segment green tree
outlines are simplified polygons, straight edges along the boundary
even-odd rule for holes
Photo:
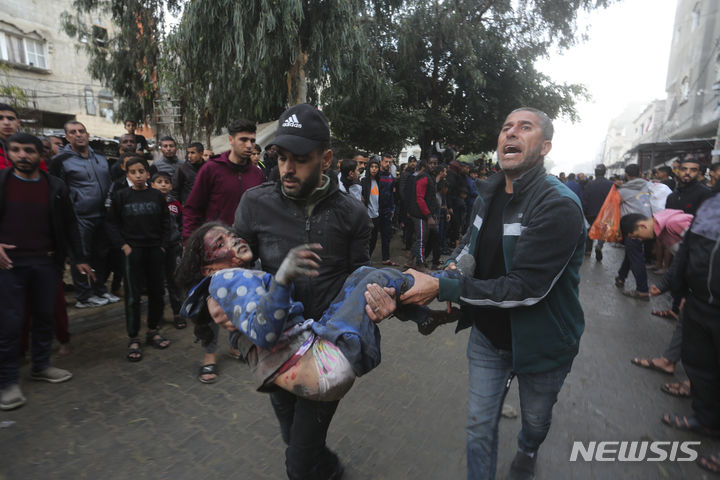
[[[197,86],[202,92],[203,105],[194,107],[198,115],[204,116],[215,131],[241,115],[261,121],[276,118],[286,106],[308,101],[316,103],[321,89],[334,82],[347,82],[351,91],[356,71],[347,70],[348,59],[358,62],[364,55],[364,30],[357,25],[364,11],[365,3],[360,0],[291,0],[280,2],[269,0],[242,1],[224,0],[211,1],[192,0],[185,5],[182,20],[168,37],[168,52],[174,53],[193,74],[187,85],[192,92]]]
[[[7,103],[19,109],[26,107],[29,99],[28,92],[9,79],[8,75],[10,74],[11,69],[8,65],[0,64],[0,99],[3,99],[3,103]]]
[[[613,0],[556,0],[515,2],[510,0],[458,0],[451,2],[436,0],[413,0],[406,2],[391,15],[377,16],[365,28],[391,33],[378,38],[369,57],[379,58],[375,75],[382,82],[386,82],[389,94],[369,108],[365,102],[354,102],[342,83],[332,84],[325,97],[327,113],[332,121],[334,130],[345,143],[357,145],[380,143],[390,148],[408,141],[419,143],[425,156],[435,141],[460,145],[469,151],[493,150],[499,124],[510,110],[521,105],[531,105],[543,109],[551,116],[565,115],[574,120],[576,114],[574,107],[575,99],[586,94],[582,86],[554,82],[534,69],[534,62],[554,47],[566,48],[576,42],[576,17],[579,10],[603,7]],[[398,126],[397,119],[406,119]]]
[[[178,11],[180,0],[72,0],[73,11],[63,13],[63,25],[67,34],[79,40],[78,47],[84,50],[89,56],[88,70],[91,76],[108,87],[119,100],[119,107],[115,118],[140,120],[154,112],[154,104],[157,88],[157,69],[161,42],[165,25],[165,11]],[[90,25],[89,18],[96,15],[110,17],[114,26],[110,34]]]

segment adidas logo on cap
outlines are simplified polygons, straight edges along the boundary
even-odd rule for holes
[[[284,127],[302,128],[302,125],[295,114],[293,114],[285,120],[281,126]]]

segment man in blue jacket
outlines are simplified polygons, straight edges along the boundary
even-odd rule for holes
[[[73,120],[65,123],[65,134],[69,143],[53,158],[51,168],[49,173],[60,178],[67,185],[74,212],[77,218],[84,255],[90,258],[90,264],[95,271],[97,280],[91,283],[86,275],[81,275],[76,268],[72,268],[72,276],[77,298],[76,308],[96,307],[119,301],[118,297],[109,293],[105,285],[108,275],[108,259],[110,244],[105,233],[104,224],[106,211],[105,203],[111,184],[110,170],[107,160],[102,155],[95,153],[89,143],[89,134],[83,123]]]
[[[455,269],[457,263],[475,262],[475,274],[457,279],[439,279],[411,270],[416,284],[399,299],[404,303],[426,304],[435,299],[461,303],[463,315],[457,330],[472,326],[467,352],[470,378],[468,408],[467,441],[468,479],[491,479],[495,477],[497,459],[498,427],[502,404],[512,378],[518,376],[522,419],[522,426],[518,439],[518,451],[512,463],[509,478],[533,478],[538,449],[549,431],[553,406],[579,348],[579,340],[584,328],[584,318],[578,295],[579,271],[583,259],[586,236],[582,209],[578,197],[557,179],[546,174],[542,161],[552,146],[553,125],[546,114],[536,109],[524,107],[509,113],[499,135],[497,152],[502,171],[479,185],[479,196],[474,205],[471,226],[449,260],[446,268]]]

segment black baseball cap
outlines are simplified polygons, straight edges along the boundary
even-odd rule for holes
[[[329,142],[330,136],[328,120],[320,110],[313,106],[305,103],[296,105],[286,110],[279,118],[276,136],[268,146],[273,145],[287,150],[296,155],[306,155],[312,151],[324,142]]]

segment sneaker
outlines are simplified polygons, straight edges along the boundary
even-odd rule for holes
[[[20,407],[26,403],[26,399],[23,395],[18,384],[11,384],[0,391],[0,410],[11,410]]]
[[[75,305],[76,308],[92,308],[96,307],[103,306],[109,303],[108,299],[95,296],[92,296],[85,300],[78,300]]]
[[[531,457],[523,452],[518,451],[512,462],[508,477],[506,478],[513,480],[532,480],[534,477],[535,466],[537,455]]]
[[[601,262],[603,258],[602,249],[598,247],[595,248],[595,253],[596,261]]]
[[[66,370],[50,366],[43,370],[38,372],[32,371],[31,376],[32,380],[46,381],[50,383],[61,383],[70,380],[72,377],[72,373]]]
[[[120,299],[120,298],[111,293],[105,293],[99,298],[103,298],[105,299],[110,303],[115,303],[121,300]]]

